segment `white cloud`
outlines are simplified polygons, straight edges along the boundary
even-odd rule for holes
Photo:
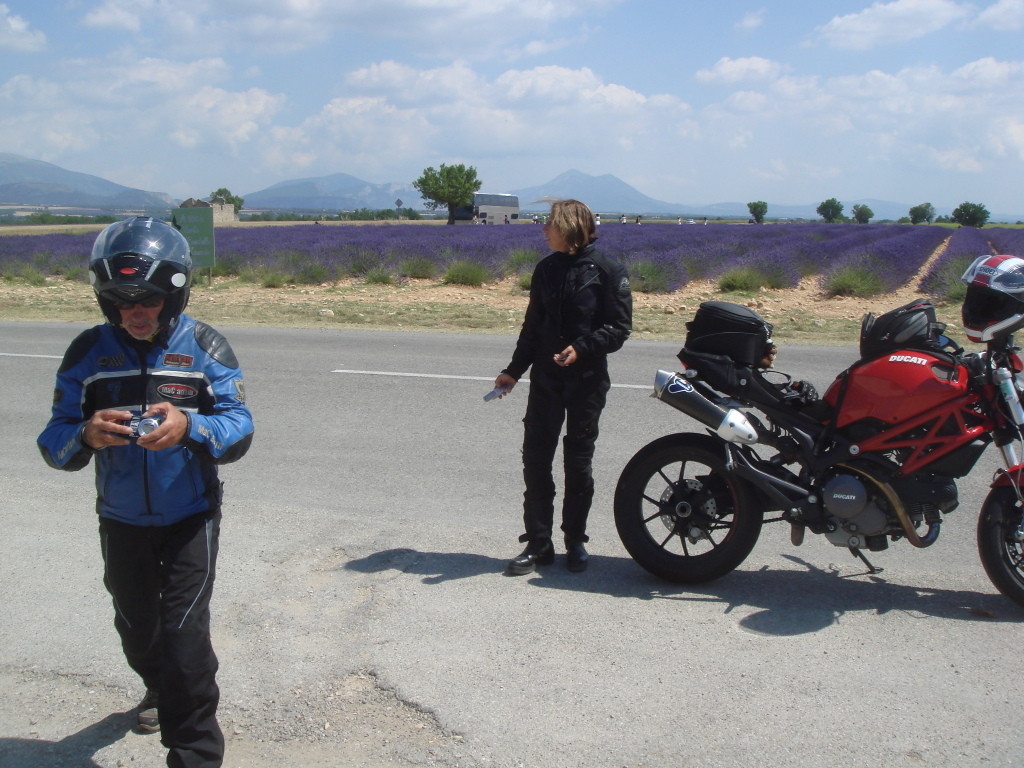
[[[99,5],[89,11],[83,16],[82,21],[86,26],[109,29],[117,29],[136,32],[140,31],[145,21],[159,18],[163,14],[156,14],[160,7],[157,0],[104,0]]]
[[[745,14],[735,25],[737,29],[748,31],[758,28],[763,24],[766,12],[763,8]]]
[[[992,119],[989,131],[989,140],[994,148],[996,155],[1009,158],[1018,161],[1024,161],[1024,117],[1018,116],[1000,116]]]
[[[184,93],[181,98],[181,109],[176,111],[179,115],[174,135],[193,146],[198,142],[215,143],[226,142],[234,151],[254,139],[263,126],[267,126],[282,104],[283,97],[271,94],[262,89],[254,88],[241,92],[231,92],[210,86],[203,86],[196,90]]]
[[[964,65],[951,73],[951,78],[969,88],[978,88],[986,90],[1008,87],[1020,91],[1019,83],[1024,73],[1024,63],[1000,61],[990,57],[986,57]]]
[[[339,37],[342,45],[351,45],[355,36],[364,41],[401,41],[407,51],[435,57],[474,59],[538,56],[569,45],[562,22],[600,12],[625,0],[492,0],[487,3],[467,3],[463,0],[356,0],[221,0],[215,3],[173,3],[168,0],[103,0],[83,16],[83,23],[95,28],[124,29],[150,35],[167,34],[168,45],[181,49],[212,51],[239,50],[278,54],[313,49]],[[523,43],[524,31],[528,31],[531,41]],[[551,40],[546,36],[551,32],[559,33]]]
[[[918,148],[926,159],[941,169],[966,174],[980,174],[985,170],[985,166],[971,149],[966,147],[940,148],[924,146]]]
[[[724,158],[726,152],[757,152],[773,161],[757,175],[768,183],[783,185],[782,177],[789,171],[793,172],[785,181],[805,186],[799,175],[842,178],[846,184],[872,185],[871,170],[878,176],[903,177],[908,187],[947,171],[962,179],[1002,178],[1009,164],[1024,161],[1024,63],[982,58],[947,72],[936,66],[906,68],[892,73],[876,69],[859,74],[828,78],[782,78],[764,83],[761,89],[736,90],[699,112],[701,153]],[[795,170],[805,158],[830,158],[812,174],[805,166]]]
[[[0,117],[0,146],[25,148],[32,146],[44,148],[24,151],[29,156],[44,157],[53,152],[98,150],[103,146],[154,148],[164,142],[190,149],[216,147],[234,152],[258,138],[282,107],[285,98],[257,87],[233,92],[210,84],[225,76],[226,64],[218,59],[178,62],[149,58],[134,61],[116,53],[102,62],[67,61],[60,83],[20,75],[0,84],[0,105],[18,103],[18,119]],[[0,116],[14,113],[11,108],[0,108]],[[20,132],[22,138],[11,141]]]
[[[12,14],[6,5],[0,3],[0,51],[5,50],[19,52],[35,52],[43,50],[46,46],[46,35],[40,31],[32,30],[28,22],[19,16]]]
[[[980,13],[977,20],[981,25],[989,26],[998,31],[1013,31],[1024,29],[1024,0],[999,0]]]
[[[480,78],[466,63],[458,61],[440,68],[422,70],[393,61],[384,61],[354,71],[345,78],[345,83],[360,91],[386,95],[403,103],[418,103],[441,100],[449,102],[467,99],[472,100],[483,84]]]
[[[573,44],[573,40],[566,38],[558,38],[549,40],[539,39],[530,41],[517,47],[511,47],[505,50],[506,57],[510,60],[525,58],[534,58],[555,52],[569,47]]]
[[[543,66],[524,71],[511,70],[502,74],[496,81],[496,86],[509,100],[529,103],[555,105],[569,103],[576,103],[582,93],[591,92],[601,87],[602,83],[595,73],[588,68],[573,69],[559,66]]]
[[[694,77],[699,82],[708,84],[717,83],[723,83],[728,84],[754,80],[769,80],[776,79],[789,68],[777,62],[760,57],[748,57],[735,59],[728,57],[723,57],[717,61],[713,68],[699,70]]]
[[[726,99],[725,104],[728,108],[740,112],[763,112],[770,106],[770,98],[765,94],[752,91],[739,91],[732,94]]]
[[[393,62],[383,62],[354,72],[344,81],[351,88],[347,96],[332,99],[321,111],[286,133],[274,132],[273,162],[286,166],[296,158],[323,167],[341,167],[365,178],[388,178],[413,162],[420,168],[441,162],[465,162],[480,166],[480,159],[496,155],[530,162],[549,162],[560,170],[587,165],[613,145],[631,150],[677,143],[689,108],[673,96],[644,94],[620,84],[606,82],[590,69],[552,66],[507,71],[491,79],[476,72],[464,61],[443,68],[420,70]],[[280,148],[286,134],[289,147]]]
[[[422,110],[396,107],[380,95],[332,99],[317,113],[293,128],[277,127],[260,142],[265,166],[288,178],[293,178],[308,169],[318,169],[317,176],[326,168],[338,169],[370,179],[392,179],[397,170],[412,162],[427,166],[433,144],[438,138],[438,128],[430,113]]]
[[[958,20],[965,18],[969,13],[970,6],[947,0],[894,0],[887,3],[876,3],[860,12],[834,18],[815,31],[825,42],[838,48],[853,50],[865,50],[881,45],[897,44],[935,32]]]

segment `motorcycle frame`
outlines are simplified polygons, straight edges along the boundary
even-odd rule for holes
[[[910,449],[910,455],[899,464],[895,477],[910,477],[945,456],[979,439],[987,440],[996,425],[982,407],[982,397],[971,391],[937,408],[884,429],[876,435],[851,445],[849,449],[853,457],[864,453],[883,454],[897,450]]]

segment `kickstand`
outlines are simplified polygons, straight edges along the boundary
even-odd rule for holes
[[[863,562],[867,566],[869,574],[875,574],[883,572],[884,568],[875,567],[866,557],[860,549],[852,547],[848,548],[852,554]]]

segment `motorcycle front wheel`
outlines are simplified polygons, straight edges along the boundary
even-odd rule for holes
[[[1022,520],[1022,509],[1014,489],[1009,487],[999,487],[992,490],[986,499],[979,518],[977,537],[980,559],[989,578],[1001,593],[1018,604],[1024,607],[1024,542],[1016,534]]]
[[[757,542],[762,524],[762,513],[753,505],[746,483],[727,470],[725,446],[712,438],[694,434],[677,434],[661,438],[644,447],[630,460],[619,478],[614,499],[614,516],[619,537],[632,558],[645,569],[660,578],[679,583],[698,583],[712,580],[732,571],[743,562]]]

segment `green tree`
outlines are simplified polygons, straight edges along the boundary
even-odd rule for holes
[[[842,218],[843,206],[835,197],[824,201],[817,207],[816,212],[828,223],[832,223]]]
[[[225,203],[233,205],[236,214],[240,211],[244,203],[244,198],[234,195],[226,188],[219,188],[210,195],[211,202],[217,198],[223,198]]]
[[[936,214],[934,207],[931,203],[927,202],[910,208],[909,213],[910,222],[915,225],[924,222],[931,223],[935,220]]]
[[[869,206],[865,205],[855,204],[852,209],[853,217],[856,222],[862,224],[867,224],[874,215],[874,213]]]
[[[426,168],[418,179],[411,184],[424,197],[426,207],[433,210],[446,205],[448,212],[447,224],[454,224],[454,215],[457,208],[472,204],[474,193],[480,189],[481,183],[477,178],[476,169],[461,164],[450,166],[442,164],[437,171],[432,167]]]
[[[768,204],[763,201],[755,201],[747,203],[748,211],[755,222],[759,224],[763,223],[766,214],[768,209]]]
[[[980,228],[987,222],[990,215],[989,211],[981,204],[964,202],[954,209],[951,215],[952,220],[958,223],[962,226],[968,226]]]

